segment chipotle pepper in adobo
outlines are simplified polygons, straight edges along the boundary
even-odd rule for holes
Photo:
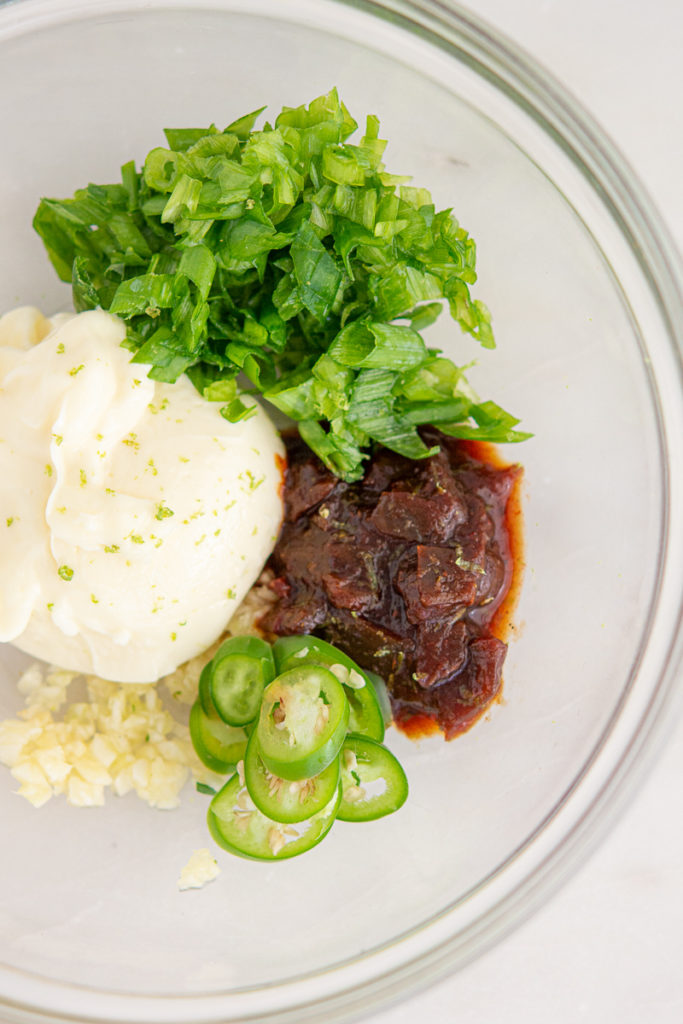
[[[362,482],[340,482],[296,436],[287,440],[288,458],[285,493],[285,524],[269,564],[276,576],[271,585],[279,599],[261,625],[273,634],[312,633],[342,648],[363,667],[378,672],[386,680],[396,724],[404,725],[420,715],[432,719],[449,739],[468,728],[499,694],[506,644],[489,630],[493,617],[509,590],[513,568],[505,513],[508,500],[521,471],[518,467],[501,468],[472,457],[469,446],[430,429],[422,432],[427,443],[441,446],[437,455],[415,462],[380,447],[369,461]]]

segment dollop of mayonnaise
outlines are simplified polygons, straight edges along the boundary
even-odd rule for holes
[[[218,637],[261,570],[275,542],[282,517],[281,483],[284,451],[277,432],[261,407],[251,418],[231,424],[220,415],[218,404],[204,400],[185,376],[172,385],[152,381],[121,344],[125,336],[124,322],[100,310],[48,318],[25,306],[0,319],[0,639],[59,666],[121,682],[153,682],[208,647]]]

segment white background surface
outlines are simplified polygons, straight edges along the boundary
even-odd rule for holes
[[[683,1019],[683,821],[680,790],[683,783],[683,721],[672,723],[667,746],[622,819],[592,857],[543,910],[483,957],[445,982],[368,1020],[367,1024],[536,1024],[679,1024]],[[653,197],[683,251],[683,0],[481,0],[463,5],[508,35],[556,75],[616,142]]]

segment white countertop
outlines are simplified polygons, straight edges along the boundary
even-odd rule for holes
[[[683,1019],[683,972],[680,957],[683,940],[683,825],[679,791],[683,778],[683,720],[671,727],[666,748],[616,827],[584,866],[545,907],[507,939],[470,966],[435,987],[368,1019],[367,1024],[413,1024],[417,1020],[435,1024],[628,1024],[679,1024]],[[683,0],[514,0],[478,0],[463,5],[508,35],[556,75],[613,138],[648,189],[683,252]]]

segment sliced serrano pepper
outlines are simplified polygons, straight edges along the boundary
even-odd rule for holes
[[[265,689],[256,731],[261,757],[268,770],[279,777],[292,780],[308,778],[318,774],[337,757],[347,730],[349,707],[343,687],[331,671],[318,665],[303,665],[280,674]]]
[[[244,772],[247,789],[254,803],[263,814],[278,822],[293,823],[304,821],[320,811],[327,805],[338,788],[340,776],[340,762],[337,756],[318,776],[292,781],[273,775],[266,767],[260,754],[257,735],[254,731],[248,744],[244,762]]]
[[[305,664],[317,664],[329,669],[343,685],[350,706],[349,731],[370,736],[379,742],[384,738],[385,722],[372,675],[363,670],[350,658],[341,651],[325,641],[313,636],[303,635],[279,638],[272,647],[278,673]]]
[[[191,739],[196,752],[202,762],[213,771],[224,774],[234,770],[236,765],[245,755],[247,743],[247,734],[243,728],[237,728],[226,724],[219,717],[207,717],[198,699],[191,709],[189,725]]]
[[[350,735],[345,740],[341,755],[343,796],[338,816],[341,820],[357,822],[370,821],[394,812],[402,806],[408,796],[408,784],[404,771],[397,759],[386,747],[364,736]]]
[[[212,799],[207,815],[209,829],[215,841],[223,848],[233,853],[246,858],[271,861],[288,859],[311,849],[323,839],[334,823],[341,798],[341,785],[339,784],[328,804],[303,823],[287,825],[272,820],[255,807],[244,784],[236,772]]]
[[[275,677],[275,665],[270,645],[258,637],[246,636],[230,638],[223,643],[208,666],[208,688],[210,701],[224,722],[234,726],[243,726],[255,719],[259,711],[264,688]]]

